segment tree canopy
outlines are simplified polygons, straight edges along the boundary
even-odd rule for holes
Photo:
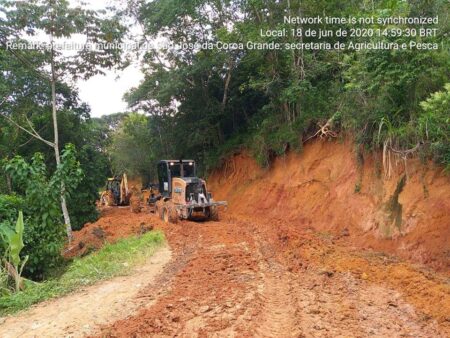
[[[328,1],[234,1],[206,0],[191,2],[172,0],[156,0],[151,2],[131,1],[132,13],[144,29],[144,40],[165,39],[174,45],[217,41],[243,43],[250,41],[263,42],[292,42],[299,37],[277,37],[261,36],[260,30],[292,28],[283,22],[284,15],[344,17],[372,16],[376,18],[419,16],[438,17],[437,34],[421,40],[440,44],[439,50],[285,50],[172,48],[147,51],[143,57],[144,81],[125,96],[132,109],[141,109],[151,116],[149,121],[156,117],[172,127],[162,134],[173,156],[193,156],[201,162],[206,170],[237,147],[243,146],[251,149],[261,164],[268,165],[272,157],[291,149],[300,148],[303,141],[315,132],[318,123],[323,126],[331,117],[336,127],[354,134],[357,142],[375,150],[382,147],[386,139],[390,139],[394,148],[408,149],[420,142],[426,145],[421,150],[435,155],[443,165],[448,165],[448,143],[443,137],[438,141],[418,126],[425,120],[427,101],[442,91],[449,80],[450,60],[446,37],[449,27],[447,1],[435,0],[426,3],[393,1],[354,2]],[[381,36],[383,42],[403,42],[405,37]],[[305,42],[314,41],[313,37],[301,37]],[[363,38],[375,43],[381,38]],[[304,24],[298,27],[309,29],[312,25]],[[376,22],[367,27],[380,28]],[[407,28],[413,26],[405,24],[398,27]]]

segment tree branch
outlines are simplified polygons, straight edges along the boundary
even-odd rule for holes
[[[414,147],[409,149],[403,150],[398,150],[394,148],[391,146],[389,147],[391,151],[405,158],[409,155],[414,153],[419,150],[419,148],[425,143],[421,142],[418,142]]]
[[[4,114],[0,113],[0,117],[1,116],[5,118],[12,124],[28,134],[37,139],[41,141],[51,147],[53,147],[56,145],[55,144],[51,142],[46,140],[40,136],[40,135],[35,132],[34,127],[31,132],[26,128],[25,128],[8,116]]]
[[[193,82],[191,79],[190,79],[186,77],[185,80],[190,84],[193,86],[195,86],[194,80]]]
[[[31,130],[34,134],[35,135],[41,140],[44,140],[40,135],[34,128],[31,122],[25,114],[25,119],[26,119],[31,129]]]
[[[229,84],[231,79],[233,67],[233,66],[232,62],[231,64],[227,72],[227,73],[224,85],[224,92],[221,107],[222,107],[222,111],[224,111],[227,101],[228,96],[228,92]]]

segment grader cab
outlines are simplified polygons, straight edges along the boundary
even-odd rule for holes
[[[166,222],[176,223],[178,219],[190,219],[194,220],[198,219],[215,220],[219,220],[219,206],[226,206],[228,202],[222,201],[214,201],[211,194],[207,189],[206,182],[196,176],[196,166],[194,160],[161,160],[158,164],[158,195],[150,196],[149,203],[154,212],[158,213],[161,218]]]

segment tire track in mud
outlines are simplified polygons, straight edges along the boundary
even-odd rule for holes
[[[254,323],[262,323],[251,336],[266,337],[366,337],[370,336],[383,337],[446,337],[435,321],[427,319],[403,299],[400,293],[385,286],[375,285],[357,278],[348,272],[336,272],[305,259],[300,270],[293,273],[291,263],[282,258],[282,249],[274,243],[273,238],[277,238],[277,244],[286,242],[290,236],[275,231],[276,235],[267,237],[268,232],[255,233],[261,256],[261,272],[264,276],[260,294],[260,312]]]
[[[286,270],[275,258],[274,253],[266,242],[262,240],[257,230],[255,234],[257,249],[255,253],[258,257],[260,282],[257,286],[257,302],[260,312],[254,321],[262,324],[256,327],[253,334],[260,337],[297,337],[301,336],[301,332],[298,319],[298,309],[296,306],[297,301],[292,292],[293,286]],[[246,333],[251,336],[251,330]]]
[[[297,337],[301,336],[301,331],[299,323],[299,318],[296,298],[293,292],[293,287],[285,274],[279,274],[275,271],[271,271],[263,274],[264,278],[264,283],[261,289],[261,294],[258,296],[261,303],[261,314],[254,320],[262,324],[255,328],[255,336],[264,337]]]
[[[181,222],[176,225],[170,225],[164,229],[175,256],[174,262],[167,267],[170,277],[161,276],[167,280],[165,284],[143,292],[141,297],[153,297],[157,289],[166,289],[154,305],[142,309],[138,314],[124,320],[116,322],[112,327],[106,327],[102,329],[101,337],[144,337],[148,336],[163,337],[171,337],[238,336],[237,331],[240,326],[244,328],[253,316],[249,311],[255,295],[254,286],[257,275],[257,265],[253,256],[253,241],[247,242],[246,237],[240,235],[241,230],[234,224],[228,224],[221,222],[196,223],[190,222]]]

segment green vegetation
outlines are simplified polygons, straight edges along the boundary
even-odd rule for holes
[[[82,286],[90,285],[98,281],[121,275],[129,274],[135,266],[141,264],[154,253],[156,249],[164,243],[164,237],[161,231],[152,231],[137,237],[131,237],[126,239],[122,239],[115,243],[106,245],[98,251],[81,258],[75,258],[73,262],[68,266],[66,271],[57,279],[51,279],[41,283],[26,281],[24,291],[12,294],[4,295],[0,297],[0,315],[10,314],[26,308],[38,302],[66,294],[73,291]]]
[[[23,88],[14,89],[18,84],[13,83],[13,89],[7,86],[13,76],[8,75],[11,70],[9,66],[2,74],[7,74],[5,84],[0,86],[6,95],[2,103],[12,107],[12,111],[2,112],[1,116],[12,125],[53,151],[56,168],[61,164],[60,147],[60,141],[64,141],[59,132],[61,120],[58,116],[58,111],[63,107],[62,111],[72,113],[70,106],[61,107],[59,95],[63,86],[67,94],[77,94],[65,83],[81,78],[86,79],[102,72],[102,68],[110,68],[121,62],[121,51],[116,48],[84,48],[76,51],[69,56],[61,51],[56,45],[55,41],[62,38],[71,39],[74,35],[83,36],[87,43],[99,43],[104,45],[122,40],[125,29],[114,15],[105,16],[105,11],[91,11],[80,6],[74,7],[66,0],[50,1],[46,0],[14,1],[1,1],[0,3],[0,40],[7,53],[13,56],[16,61],[33,73],[32,77],[40,80],[38,91],[30,93],[36,98],[31,101],[32,106],[44,101],[51,118],[52,128],[50,137],[43,137],[30,118],[36,116],[31,106],[20,106],[23,101],[29,102],[30,97],[17,97],[13,95],[16,90],[20,92]],[[48,48],[34,49],[31,55],[23,55],[21,51],[8,47],[8,43],[12,42],[26,44],[31,42],[30,38],[38,35],[45,36],[49,42]],[[67,204],[66,188],[63,181],[58,188],[60,194],[59,198],[68,240],[72,240],[72,226]],[[36,65],[28,59],[35,55],[39,60]],[[26,79],[19,79],[19,85],[26,84]],[[31,89],[25,87],[26,92]]]
[[[74,192],[83,175],[80,165],[76,159],[76,152],[73,145],[67,144],[61,155],[61,163],[53,173],[49,176],[42,154],[36,152],[30,164],[18,155],[4,165],[5,171],[15,183],[17,190],[22,193],[23,201],[17,200],[14,209],[18,212],[17,207],[24,211],[26,227],[24,239],[25,245],[23,254],[30,256],[24,272],[26,276],[35,279],[43,279],[52,269],[57,267],[61,260],[60,252],[64,243],[64,227],[60,224],[61,214],[59,201],[60,197],[59,185],[64,182],[66,195],[70,196]],[[11,218],[6,214],[4,219],[0,219],[1,223],[6,227],[12,228]],[[11,197],[4,200],[11,202]]]
[[[82,78],[86,79],[122,63],[122,55],[119,49],[97,50],[81,50],[68,55],[54,47],[53,41],[80,35],[89,43],[114,43],[122,40],[125,28],[113,11],[94,11],[78,6],[73,6],[66,0],[49,1],[45,0],[18,1],[0,0],[0,97],[0,224],[12,230],[18,211],[23,211],[25,227],[21,257],[30,257],[24,269],[24,276],[37,280],[43,280],[62,265],[61,249],[64,243],[64,229],[69,240],[73,229],[78,230],[87,222],[95,221],[98,216],[95,203],[98,198],[98,190],[104,183],[107,176],[111,175],[109,157],[106,153],[107,124],[90,118],[90,108],[79,99],[77,89],[74,85],[76,79]],[[28,43],[37,37],[46,37],[46,43],[50,41],[49,48],[33,49],[7,49],[7,43]],[[5,249],[0,249],[0,254],[4,254]]]
[[[434,156],[435,161],[445,166],[447,171],[450,171],[450,83],[447,83],[443,91],[439,91],[432,94],[430,96],[427,100],[420,103],[424,113],[419,116],[419,126],[421,133],[425,134],[431,143],[431,152]]]
[[[2,262],[9,274],[13,277],[14,283],[14,289],[17,293],[22,287],[22,275],[23,269],[29,257],[28,255],[21,259],[20,254],[24,246],[23,240],[24,228],[23,214],[20,210],[15,229],[11,229],[3,224],[0,228],[0,234],[3,244],[5,244],[5,257]],[[2,270],[0,274],[4,274]],[[2,285],[1,289],[5,289]]]
[[[117,172],[122,172],[126,171],[130,176],[135,176],[142,177],[148,181],[150,178],[155,176],[155,158],[154,149],[157,149],[159,141],[157,133],[152,129],[146,116],[136,113],[132,113],[123,118],[115,133],[112,136],[112,142],[108,149],[111,156],[112,163]]]
[[[369,151],[394,151],[398,154],[434,159],[444,166],[449,166],[449,129],[448,86],[450,75],[450,56],[448,47],[449,15],[448,1],[348,1],[228,1],[206,0],[194,1],[157,0],[149,2],[132,0],[130,10],[142,26],[146,41],[164,35],[172,44],[216,42],[236,42],[246,45],[247,41],[288,43],[299,42],[299,37],[262,37],[259,30],[306,29],[310,28],[337,29],[332,25],[288,25],[283,22],[284,15],[343,17],[373,16],[376,20],[363,28],[381,28],[376,22],[377,18],[402,16],[411,17],[439,17],[436,36],[412,38],[418,41],[439,44],[439,50],[326,50],[186,49],[150,50],[145,53],[142,71],[145,75],[144,81],[126,96],[131,108],[147,112],[147,134],[139,133],[140,142],[134,142],[134,146],[144,145],[149,149],[146,161],[155,160],[162,157],[194,157],[202,166],[204,172],[220,164],[222,159],[240,148],[248,148],[261,165],[268,166],[274,157],[291,150],[301,150],[303,143],[317,133],[320,127],[327,125],[327,133],[320,132],[317,136],[334,137],[338,131],[353,135],[356,143]],[[343,42],[404,42],[405,37],[381,35],[381,37],[339,38]],[[127,163],[134,167],[133,159],[127,159],[125,152],[114,152],[115,163]],[[304,36],[302,42],[317,42],[316,38]],[[408,29],[415,26],[404,24],[397,28]],[[356,28],[358,24],[346,27]]]

